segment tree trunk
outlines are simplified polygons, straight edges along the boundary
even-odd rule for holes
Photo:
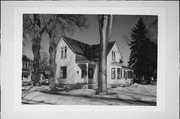
[[[40,82],[39,67],[40,53],[40,38],[39,37],[35,37],[34,39],[33,37],[32,45],[32,49],[34,56],[34,60],[33,65],[34,71],[33,76],[34,74],[32,81],[33,79],[33,86],[40,86]]]
[[[112,23],[113,18],[112,15],[101,15],[101,17],[100,15],[98,19],[99,25],[100,41],[100,55],[99,68],[99,72],[98,89],[98,94],[107,94],[107,54],[108,42],[110,38],[111,33]]]
[[[33,67],[34,71],[33,76],[34,74],[33,79],[33,86],[40,86],[40,73],[39,75],[40,71],[40,61],[39,63],[40,59],[40,47],[41,47],[40,45],[41,41],[41,37],[43,32],[40,32],[41,27],[40,22],[39,15],[35,14],[33,15],[34,19],[33,17],[34,23],[34,36],[32,40],[32,49],[34,57]]]
[[[56,69],[56,64],[55,60],[56,56],[56,49],[54,45],[54,42],[52,41],[50,41],[50,47],[49,51],[50,55],[50,65],[51,69],[50,82],[50,90],[52,91],[56,89],[55,87],[55,83]]]
[[[56,44],[54,39],[55,35],[55,28],[56,30],[55,26],[56,28],[55,24],[56,25],[54,22],[54,29],[51,29],[53,30],[49,32],[50,39],[49,44],[50,45],[49,48],[50,59],[49,60],[51,72],[50,73],[50,83],[49,84],[51,92],[52,91],[56,90],[55,82],[56,72],[56,58],[55,60],[56,56]]]

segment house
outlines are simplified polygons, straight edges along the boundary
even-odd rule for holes
[[[98,68],[99,60],[100,46],[99,44],[91,45],[63,36],[59,41],[57,45],[56,62],[57,66],[56,71],[55,84],[58,86],[64,86],[68,85],[69,86],[73,86],[82,85],[80,86],[87,85],[89,89],[90,88],[97,88],[98,80],[98,72],[99,66]],[[133,73],[131,69],[127,67],[123,66],[123,60],[122,55],[118,46],[116,42],[114,40],[113,42],[109,42],[108,46],[107,65],[107,87],[111,87],[123,85],[131,84],[133,80]]]
[[[22,58],[22,79],[28,81],[32,80],[31,79],[31,73],[33,69],[33,61],[25,55],[23,55]]]
[[[33,61],[25,55],[23,55],[22,58],[22,71],[24,75],[29,74],[30,74],[31,70],[32,72],[33,66]]]

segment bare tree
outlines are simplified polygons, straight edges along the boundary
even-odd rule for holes
[[[40,80],[39,70],[40,68],[39,69],[40,63],[39,65],[40,55],[40,50],[41,46],[40,46],[42,34],[43,34],[45,30],[45,26],[41,23],[40,15],[38,14],[24,14],[23,17],[23,39],[26,39],[26,35],[27,33],[32,36],[32,51],[34,56],[33,65],[34,72],[32,78],[33,76],[33,84],[34,86],[37,85],[39,86],[40,84],[39,80]],[[25,40],[23,40],[23,44],[25,44]]]
[[[60,37],[66,33],[73,33],[75,29],[75,27],[81,28],[89,26],[86,24],[86,17],[82,15],[70,15],[46,14],[26,14],[24,15],[23,16],[23,38],[25,39],[27,33],[31,35],[32,35],[32,49],[34,56],[34,61],[33,66],[34,70],[33,83],[35,85],[39,85],[39,81],[40,77],[39,78],[40,60],[40,50],[41,46],[40,45],[42,36],[45,31],[47,32],[50,38],[49,43],[49,51],[50,57],[49,62],[51,70],[51,78],[54,80],[55,75],[56,71],[56,65],[55,61],[56,51],[56,47],[59,36]],[[54,84],[53,84],[49,87],[54,87]],[[25,42],[22,43],[25,44]]]
[[[98,17],[99,28],[100,40],[100,53],[99,70],[99,75],[98,88],[98,92],[96,93],[101,94],[107,94],[107,53],[108,43],[110,39],[112,26],[113,18],[113,16],[111,15],[101,15],[99,16]]]
[[[43,52],[40,56],[40,67],[39,65],[40,69],[40,72],[43,73],[49,68],[49,58],[47,53],[45,52]],[[49,70],[48,69],[48,71],[49,71]]]
[[[81,28],[85,27],[85,29],[88,25],[86,23],[86,17],[83,15],[61,15],[55,14],[53,15],[49,15],[49,19],[47,22],[44,15],[43,19],[46,27],[46,29],[48,34],[50,38],[49,43],[49,51],[50,57],[49,62],[51,70],[52,71],[50,77],[50,90],[55,90],[55,85],[56,67],[56,63],[55,61],[56,53],[57,39],[55,38],[60,37],[57,35],[61,34],[62,35],[66,33],[73,33],[76,27],[81,29]]]

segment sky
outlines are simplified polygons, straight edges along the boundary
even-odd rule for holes
[[[113,20],[112,32],[110,41],[116,41],[118,45],[121,52],[123,58],[124,64],[126,67],[128,64],[129,57],[131,50],[130,52],[130,48],[128,45],[130,42],[130,37],[132,29],[135,25],[140,17],[141,16],[129,15],[114,15]],[[97,44],[100,42],[98,25],[97,16],[95,15],[88,15],[87,18],[88,18],[87,22],[89,25],[90,26],[86,29],[81,29],[83,30],[76,29],[74,33],[72,34],[66,34],[66,36],[79,41],[90,44]],[[143,19],[145,23],[149,29],[150,33],[150,39],[156,43],[157,43],[157,23],[153,24],[153,23],[157,18],[157,16],[142,16]],[[49,42],[49,38],[47,34],[45,32],[42,37],[41,48],[41,53],[48,52],[45,54],[48,54]],[[31,59],[33,59],[33,56],[31,48],[31,43],[29,39],[28,44],[30,45],[26,45],[23,49],[24,49],[24,54],[28,56]]]

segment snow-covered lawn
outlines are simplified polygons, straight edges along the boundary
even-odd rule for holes
[[[59,89],[56,91],[49,91],[49,87],[48,86],[34,87],[23,87],[23,96],[22,103],[25,104],[43,104],[62,105],[156,105],[156,85],[143,85],[135,84],[128,87],[120,87],[108,89],[108,94],[106,95],[97,95],[95,94],[96,90],[92,89],[81,89],[67,90]],[[28,90],[26,89],[31,88]]]

